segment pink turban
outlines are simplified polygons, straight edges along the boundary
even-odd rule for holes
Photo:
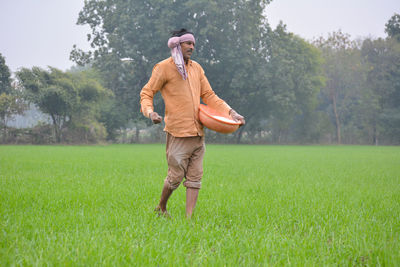
[[[194,43],[195,43],[195,39],[193,35],[191,33],[187,33],[179,37],[175,36],[176,37],[171,37],[168,41],[168,46],[171,50],[171,55],[179,72],[184,80],[186,80],[187,76],[187,72],[185,67],[185,63],[183,57],[182,51],[181,50],[180,43],[190,41]]]

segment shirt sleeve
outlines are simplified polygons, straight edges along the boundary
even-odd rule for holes
[[[162,88],[165,82],[162,69],[158,64],[156,64],[153,69],[152,74],[148,82],[142,89],[140,95],[141,112],[142,112],[144,116],[149,117],[149,114],[154,111],[153,102],[154,95]]]
[[[219,112],[223,114],[229,115],[229,110],[230,112],[231,108],[225,101],[218,97],[212,89],[206,76],[205,75],[204,71],[200,66],[201,76],[200,80],[201,84],[201,95],[200,95],[204,103],[208,105]]]

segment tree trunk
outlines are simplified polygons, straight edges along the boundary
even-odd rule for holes
[[[2,137],[4,145],[6,143],[7,135],[7,129],[6,120],[3,120],[3,126],[4,124],[3,131],[3,135]]]
[[[52,113],[51,116],[53,123],[55,137],[55,141],[58,143],[62,142],[61,141],[61,139],[58,126],[57,121],[54,115]]]
[[[139,143],[140,139],[139,140],[140,129],[137,125],[136,127],[135,142],[135,143]]]
[[[333,94],[332,96],[333,107],[335,118],[336,124],[336,128],[337,140],[338,144],[341,144],[341,129],[339,117],[337,110],[336,102],[336,98]]]
[[[279,130],[278,139],[278,144],[282,143],[281,142],[281,138],[282,132],[283,131]]]
[[[373,132],[373,142],[375,146],[378,146],[378,138],[377,129],[376,125],[374,125]]]

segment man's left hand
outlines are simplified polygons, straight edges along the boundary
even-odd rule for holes
[[[231,109],[229,113],[233,120],[242,123],[239,125],[243,126],[241,125],[245,125],[245,121],[244,117],[237,113],[235,110]]]

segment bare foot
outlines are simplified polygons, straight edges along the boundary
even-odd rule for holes
[[[154,211],[158,216],[162,216],[167,218],[171,218],[170,214],[168,213],[166,209],[164,210],[159,206],[157,206]]]

